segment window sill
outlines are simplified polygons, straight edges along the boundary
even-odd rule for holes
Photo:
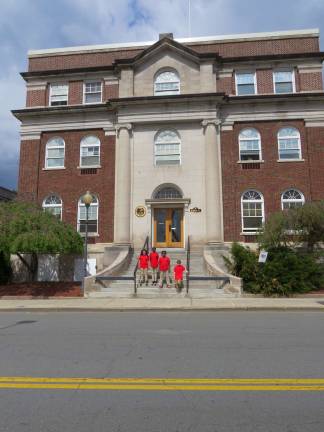
[[[259,235],[260,233],[260,231],[255,231],[257,232],[241,232],[240,235],[245,236],[252,236]]]
[[[255,163],[256,164],[263,163],[266,161],[262,160],[246,160],[242,161],[240,160],[236,162],[239,164],[251,164]]]
[[[280,163],[289,162],[305,162],[305,159],[280,159],[276,161]]]
[[[102,101],[94,102],[85,102],[84,100],[83,105],[93,105],[97,104],[101,104],[105,103],[101,100]]]
[[[88,237],[99,237],[99,234],[97,233],[88,233]],[[85,233],[80,233],[79,231],[79,233],[81,237],[85,237]]]
[[[77,166],[77,169],[95,169],[102,168],[102,166],[100,165],[94,165],[92,166]]]
[[[67,168],[65,167],[49,167],[45,168],[45,167],[41,169],[45,171],[47,170],[49,171],[56,170],[63,170]]]

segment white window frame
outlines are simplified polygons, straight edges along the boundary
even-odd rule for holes
[[[293,68],[283,68],[281,69],[277,69],[273,70],[273,75],[272,73],[273,79],[273,88],[274,94],[289,94],[296,93],[295,71],[295,69]],[[276,92],[276,78],[275,80],[276,73],[280,73],[281,72],[290,72],[292,75],[292,92],[290,92],[280,93]]]
[[[57,83],[52,83],[50,84],[49,99],[49,106],[66,106],[68,105],[69,91],[69,84],[65,82],[61,83],[59,82]],[[52,100],[52,95],[53,97],[52,91],[53,93],[53,87],[55,86],[64,86],[67,88],[66,99],[66,103],[62,104],[57,104],[53,105]]]
[[[165,129],[160,129],[156,134],[154,138],[154,166],[158,167],[169,166],[179,166],[182,164],[181,155],[181,138],[179,133],[174,129],[168,128],[163,128]],[[169,144],[177,144],[179,149],[179,153],[171,153],[157,154],[157,150],[156,149],[157,145],[167,145]],[[179,155],[179,158],[177,163],[157,163],[157,156],[162,156],[164,155],[166,156]],[[170,132],[174,133],[177,137],[178,141],[170,142],[172,141],[168,142],[159,141],[159,136],[164,132]]]
[[[94,199],[95,197],[96,201],[95,204],[93,201],[90,205],[90,209],[92,207],[96,207],[96,212],[97,220],[96,218],[97,224],[97,228],[96,232],[89,232],[88,230],[88,236],[91,237],[98,236],[99,234],[99,200],[97,195],[93,194],[92,195]],[[78,201],[77,206],[77,230],[81,236],[85,236],[85,232],[80,232],[80,216],[81,210],[80,212],[81,207],[85,207],[85,205],[82,201],[83,196],[81,196]],[[95,219],[89,219],[89,221],[93,220]],[[83,222],[86,219],[82,219]]]
[[[101,158],[101,143],[99,138],[95,135],[88,135],[84,137],[83,137],[80,142],[80,161],[79,159],[80,166],[78,167],[83,168],[100,168]],[[82,149],[86,147],[97,147],[99,148],[98,157],[98,163],[94,165],[83,165],[82,162],[82,157],[86,157],[87,156],[82,156]],[[97,139],[98,140],[98,144],[91,145],[84,142],[88,137],[93,137]]]
[[[154,96],[160,96],[175,95],[179,95],[181,90],[181,82],[179,73],[174,69],[162,69],[157,72],[154,77],[153,88],[153,92]],[[179,80],[173,82],[175,82],[178,83],[178,87],[175,91],[171,90],[159,91],[156,89],[156,85],[159,84],[157,80],[162,74],[166,73],[170,73],[170,72],[176,75],[178,79]],[[165,82],[167,83],[169,82],[167,81]],[[168,81],[172,82],[174,81],[172,81]]]
[[[239,150],[239,161],[245,163],[254,163],[261,162],[262,160],[262,146],[261,135],[259,131],[255,128],[251,127],[252,128],[248,127],[241,130],[240,131],[238,136]],[[245,160],[241,158],[241,141],[255,141],[255,139],[253,138],[247,138],[241,139],[241,133],[247,130],[252,130],[256,131],[259,137],[259,159],[250,159],[252,160],[245,159]]]
[[[88,80],[83,82],[83,104],[93,104],[102,103],[103,93],[103,84],[101,80]],[[86,102],[86,95],[89,94],[98,94],[99,92],[86,92],[86,85],[88,84],[92,84],[94,83],[100,83],[100,97],[100,101],[92,102]]]
[[[51,209],[58,208],[60,209],[60,215],[59,219],[62,220],[63,206],[63,202],[60,196],[53,193],[54,194],[47,195],[44,199],[42,205],[42,207],[44,211],[48,211],[55,216],[57,216],[56,214],[51,211]],[[46,201],[50,198],[51,198],[54,197],[60,200],[60,204],[56,203],[47,204]]]
[[[256,95],[258,94],[257,85],[257,76],[256,71],[246,70],[239,70],[235,71],[235,87],[236,95],[239,96],[245,96]],[[249,74],[253,75],[254,91],[254,93],[245,94],[243,95],[239,95],[238,90],[238,86],[239,86],[237,78],[238,77],[236,76],[241,74]]]
[[[281,195],[281,209],[283,210],[287,210],[290,208],[295,208],[294,206],[292,207],[289,206],[288,209],[285,209],[284,206],[285,203],[294,204],[301,203],[301,205],[302,207],[305,203],[305,198],[304,194],[297,189],[293,188],[288,188],[290,189],[286,189]],[[295,192],[301,196],[301,198],[300,199],[292,198],[284,198],[284,195],[288,192],[289,192],[291,191]]]
[[[262,193],[254,189],[249,189],[244,192],[241,196],[241,220],[242,234],[245,235],[254,235],[260,232],[262,226],[259,228],[252,228],[248,229],[244,228],[244,218],[251,217],[259,217],[257,216],[244,216],[244,212],[243,205],[245,203],[261,203],[262,219],[262,225],[264,224],[265,218],[264,202],[264,198]],[[258,194],[261,198],[262,199],[244,199],[244,195],[248,193],[253,192]]]
[[[290,126],[287,126],[280,128],[277,133],[277,137],[278,155],[278,160],[281,162],[298,161],[302,160],[301,140],[301,138],[300,131],[295,127]],[[299,156],[296,160],[296,158],[281,158],[280,149],[280,140],[285,139],[293,139],[291,138],[298,138],[298,150]],[[297,132],[295,137],[291,136],[279,136],[280,132],[281,131],[285,129],[292,129],[296,131]],[[297,137],[297,133],[298,133],[298,137]]]
[[[65,167],[65,142],[63,138],[59,137],[53,137],[47,141],[45,148],[45,169],[47,170],[64,169]],[[49,147],[51,149],[62,149],[63,147],[64,152],[63,157],[63,165],[53,166],[48,166],[48,159],[62,159],[61,157],[49,157],[48,155],[48,151]],[[49,146],[49,144],[53,141],[58,139],[63,141],[63,145],[59,145]]]

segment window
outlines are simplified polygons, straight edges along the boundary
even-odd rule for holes
[[[255,73],[247,72],[238,72],[235,74],[236,78],[236,90],[237,88],[236,94],[239,95],[247,95],[256,94],[256,75]]]
[[[101,103],[102,101],[102,84],[99,80],[98,82],[88,82],[84,83],[84,102],[85,104],[96,103]]]
[[[255,160],[260,161],[261,159],[261,138],[259,132],[255,129],[245,129],[240,132],[239,137],[239,145],[240,161],[251,161]]]
[[[44,211],[46,211],[52,214],[57,217],[57,218],[62,219],[62,202],[61,198],[56,195],[50,195],[44,199],[42,207],[43,207]]]
[[[88,210],[88,234],[98,234],[98,206],[99,206],[97,197],[94,195],[92,195],[93,200]],[[85,233],[86,229],[86,207],[83,202],[81,196],[78,203],[78,232]]]
[[[177,199],[182,198],[182,194],[181,193],[177,188],[170,186],[165,186],[158,190],[154,196],[155,199]]]
[[[278,135],[278,142],[279,160],[295,160],[301,159],[301,148],[300,135],[299,131],[295,128],[291,127],[287,127],[279,130]]]
[[[96,167],[100,165],[100,140],[95,136],[87,136],[81,140],[80,151],[80,167]]]
[[[57,137],[49,140],[46,145],[45,166],[45,168],[53,169],[58,168],[64,168],[65,147],[65,143],[63,139],[59,137]]]
[[[173,165],[180,164],[180,148],[181,142],[179,136],[176,131],[170,130],[164,130],[159,132],[156,136],[155,141],[155,165]]]
[[[294,76],[293,71],[275,71],[274,74],[274,87],[275,93],[291,93],[295,91],[295,89]]]
[[[305,199],[303,194],[297,190],[293,189],[290,189],[282,193],[281,198],[281,205],[283,210],[287,209],[294,208],[302,207],[305,203]]]
[[[68,85],[66,84],[51,84],[50,89],[50,105],[52,106],[67,105],[68,103]]]
[[[241,202],[242,223],[243,233],[252,233],[256,232],[260,230],[264,221],[264,202],[262,194],[258,192],[253,190],[249,190],[242,195]]]
[[[180,94],[180,80],[178,75],[176,71],[168,70],[170,71],[164,71],[160,73],[155,77],[154,86],[154,95],[167,95]]]

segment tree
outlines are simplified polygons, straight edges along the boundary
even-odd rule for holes
[[[34,281],[37,274],[38,264],[38,254],[78,254],[82,253],[83,243],[81,236],[69,225],[64,223],[56,217],[33,204],[17,202],[0,203],[0,251],[6,254],[16,254],[28,270],[31,278]],[[31,259],[30,263],[24,258],[23,254],[31,254]]]

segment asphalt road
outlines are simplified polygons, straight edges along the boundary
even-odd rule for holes
[[[282,312],[226,312],[116,313],[24,313],[17,313],[1,313],[0,319],[0,431],[20,432],[25,431],[149,432],[190,432],[262,432],[319,432],[324,430],[324,313]],[[213,379],[233,379],[231,383],[210,389],[201,389],[194,383],[188,390],[186,381],[178,381],[181,390],[160,383],[153,391],[145,381],[140,387],[134,378],[164,378],[169,380],[175,378],[204,379],[208,387]],[[301,391],[297,385],[281,385],[275,390],[261,389],[266,378],[273,387],[279,378],[289,380],[314,378],[315,387]],[[92,389],[74,383],[71,377],[96,379],[105,378],[101,383],[92,379]],[[257,379],[252,390],[239,384],[243,378]],[[316,384],[321,378],[323,390],[315,391]],[[129,386],[125,386],[125,378],[132,378]],[[19,377],[20,385],[11,377]],[[64,383],[71,388],[59,388]],[[45,377],[42,383],[37,377]],[[119,382],[112,378],[123,378]]]

